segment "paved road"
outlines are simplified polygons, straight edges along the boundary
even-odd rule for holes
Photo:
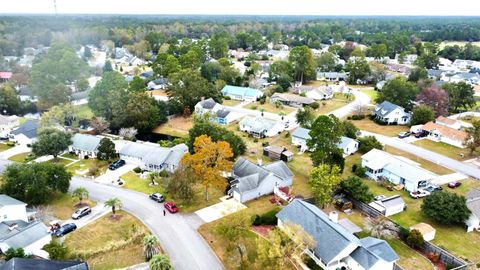
[[[370,104],[370,97],[366,94],[362,92],[359,90],[352,88],[351,93],[355,96],[355,100],[352,102],[338,109],[331,112],[329,113],[335,115],[336,117],[341,118],[345,117],[353,112],[356,107],[360,105],[366,106],[366,105]]]
[[[389,137],[382,135],[361,130],[363,136],[375,136],[380,143],[387,145],[400,149],[404,151],[425,159],[452,170],[472,177],[480,180],[480,169],[477,168],[464,163],[442,155],[425,149],[408,143],[398,138]]]
[[[73,177],[71,184],[72,190],[80,186],[85,187],[89,192],[90,198],[102,202],[112,197],[118,197],[123,203],[123,209],[129,212],[141,220],[158,238],[169,257],[175,269],[183,270],[202,269],[213,270],[224,269],[222,264],[206,242],[195,229],[201,222],[197,216],[184,216],[180,214],[168,214],[163,216],[163,206],[150,200],[146,195],[133,191],[97,183],[80,177]]]

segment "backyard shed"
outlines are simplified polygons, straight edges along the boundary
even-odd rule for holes
[[[436,230],[430,225],[426,223],[420,223],[410,227],[410,230],[418,230],[422,235],[425,241],[430,241],[434,239],[435,238]]]

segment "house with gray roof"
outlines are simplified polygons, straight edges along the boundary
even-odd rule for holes
[[[87,262],[77,261],[61,261],[41,259],[25,258],[12,258],[4,264],[0,266],[0,270],[35,270],[33,269],[40,270],[89,270]]]
[[[299,127],[291,134],[292,145],[299,147],[301,152],[308,151],[307,140],[311,139],[309,134],[310,130],[305,128]],[[337,146],[342,149],[344,157],[354,154],[358,150],[359,144],[358,140],[352,139],[341,135],[340,141]]]
[[[87,158],[96,158],[98,152],[98,148],[100,144],[101,138],[93,135],[84,134],[76,133],[72,138],[72,143],[69,147],[69,151],[75,153],[80,159]]]
[[[409,123],[411,119],[411,114],[405,111],[405,109],[388,101],[385,101],[380,104],[376,105],[373,112],[375,116],[375,118],[386,123],[391,124],[396,123],[400,125],[405,125]]]
[[[278,225],[280,229],[284,228],[290,224],[300,225],[315,241],[315,246],[311,249],[307,249],[303,252],[311,257],[320,267],[326,270],[348,269],[353,270],[392,270],[399,257],[386,241],[371,237],[359,239],[341,225],[334,218],[330,219],[325,213],[315,206],[299,199],[296,199],[285,207],[276,215],[278,219]]]
[[[11,133],[12,140],[18,143],[23,145],[27,145],[31,144],[35,142],[37,137],[37,131],[39,127],[39,121],[37,120],[27,120],[21,125],[16,129],[14,129]]]
[[[285,124],[279,121],[267,119],[263,117],[256,117],[246,116],[239,122],[239,126],[240,130],[246,132],[254,137],[258,138],[271,137],[276,136],[283,132],[285,128]]]
[[[473,188],[467,193],[466,198],[466,203],[468,208],[471,212],[469,218],[465,221],[467,232],[470,232],[476,230],[480,230],[480,189],[474,188]]]
[[[26,254],[32,254],[43,257],[45,253],[42,249],[43,246],[51,241],[51,236],[48,231],[48,229],[42,222],[34,220],[32,221],[34,213],[27,211],[27,204],[6,195],[2,194],[0,196],[0,251],[4,252],[10,248],[23,248]]]
[[[327,72],[317,71],[317,75],[316,76],[317,80],[336,81],[346,81],[347,77],[348,77],[348,73],[342,72]]]
[[[281,104],[293,107],[301,108],[301,107],[310,105],[315,102],[315,100],[311,98],[305,97],[298,95],[286,93],[274,93],[270,98],[270,103],[275,103],[280,102]]]
[[[230,195],[238,201],[243,203],[274,192],[274,187],[290,187],[293,182],[293,174],[283,161],[277,161],[266,165],[256,164],[242,157],[240,157],[235,163],[232,170],[232,174],[233,180],[230,182],[231,188],[228,193]]]
[[[172,174],[178,167],[181,159],[188,151],[188,146],[182,143],[170,148],[162,147],[157,144],[150,143],[128,142],[119,151],[120,158],[124,160],[128,163],[134,164],[145,170],[158,172],[164,170]]]
[[[221,105],[211,98],[204,100],[197,103],[194,108],[196,115],[202,115],[208,113],[211,115],[210,121],[222,125],[227,125],[232,122],[237,120],[243,116],[241,113],[232,111],[227,107]]]

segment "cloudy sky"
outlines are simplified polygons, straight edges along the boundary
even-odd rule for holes
[[[307,0],[56,0],[58,13],[63,14],[79,13],[102,14],[207,14],[288,15],[443,15],[480,16],[480,0],[457,0],[453,1],[439,0]],[[54,0],[0,0],[1,4],[0,13],[54,13]]]

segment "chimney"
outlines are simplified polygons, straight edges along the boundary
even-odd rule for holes
[[[331,211],[329,214],[329,218],[332,222],[337,223],[338,223],[338,212],[336,211]]]
[[[262,162],[263,163],[261,158],[257,159],[257,164],[258,166],[262,166]]]
[[[12,231],[18,227],[18,224],[17,223],[13,223],[9,225],[9,230]]]

